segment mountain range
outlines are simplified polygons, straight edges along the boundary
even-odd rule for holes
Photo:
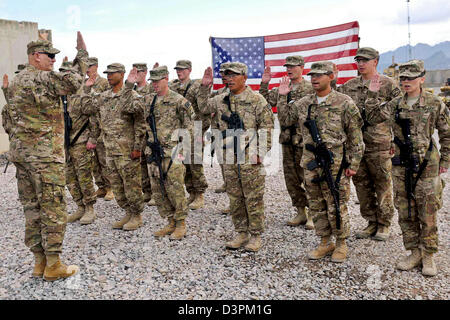
[[[432,46],[427,44],[419,43],[411,48],[412,50],[412,58],[424,60],[425,68],[427,70],[441,70],[450,69],[450,41],[445,41]],[[378,67],[378,71],[381,72],[390,65],[391,65],[393,56],[396,63],[402,63],[408,61],[408,46],[405,45],[394,50],[380,54],[380,57]]]

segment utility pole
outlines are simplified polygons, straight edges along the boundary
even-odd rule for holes
[[[410,0],[407,0],[407,12],[408,16],[407,20],[408,24],[408,60],[411,60],[412,58],[411,38],[410,25],[410,11],[409,6]]]

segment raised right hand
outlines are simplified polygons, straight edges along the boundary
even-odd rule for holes
[[[290,86],[289,85],[290,81],[289,77],[285,76],[283,77],[282,78],[280,82],[279,91],[280,96],[281,95],[287,95],[291,90]]]
[[[209,87],[213,84],[213,72],[211,67],[208,67],[205,71],[202,80],[202,86]]]
[[[85,43],[82,35],[81,32],[78,31],[77,34],[77,44],[76,49],[78,50],[82,49],[84,50],[88,50],[86,49],[86,45]]]
[[[126,81],[130,83],[137,83],[138,81],[138,72],[136,67],[133,67],[133,68],[130,72],[128,77]]]
[[[265,68],[264,71],[262,78],[262,83],[269,83],[271,79],[271,70],[269,66]]]
[[[157,62],[156,62],[153,67],[154,70],[156,68],[159,67],[159,63]]]
[[[90,79],[89,77],[87,81],[86,79],[85,85],[86,87],[90,87],[94,85],[96,80],[95,77],[90,77]]]
[[[6,74],[4,74],[3,78],[3,82],[2,87],[4,88],[8,88],[9,84],[8,75]]]

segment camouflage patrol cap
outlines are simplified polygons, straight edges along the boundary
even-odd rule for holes
[[[95,66],[93,65],[98,65],[98,59],[95,57],[89,57],[88,62],[88,67]]]
[[[187,60],[180,60],[179,62],[178,60],[174,69],[190,69],[192,68],[192,64],[191,61]]]
[[[399,76],[402,77],[419,77],[425,75],[424,62],[423,60],[412,60],[405,63],[399,65]]]
[[[51,42],[47,40],[38,40],[28,43],[27,48],[27,54],[32,54],[36,52],[42,52],[52,54],[57,54],[61,52],[58,49],[54,48]]]
[[[332,62],[330,61],[318,61],[320,62],[316,62],[311,65],[311,69],[308,73],[308,75],[315,74],[330,74],[334,72],[334,67]]]
[[[226,63],[223,63],[220,65],[219,72],[224,72],[226,68],[229,64],[229,62],[224,62]]]
[[[288,56],[284,65],[285,66],[300,66],[304,65],[304,58],[301,56]]]
[[[17,67],[17,71],[15,71],[15,75],[16,74],[20,73],[20,71],[26,68],[26,65],[24,64],[19,64]]]
[[[363,47],[358,49],[356,54],[355,59],[359,57],[371,60],[374,59],[378,59],[379,57],[379,52],[376,50],[372,48],[368,47]]]
[[[136,68],[138,72],[147,71],[148,69],[148,68],[146,63],[134,63],[133,65],[133,69],[134,67]]]
[[[247,65],[243,64],[245,63],[235,62],[230,62],[226,67],[225,65],[224,72],[229,71],[242,75],[247,75],[248,69]]]
[[[71,70],[72,66],[73,68],[73,63],[69,61],[65,61],[65,63],[64,61],[59,69],[60,72],[65,71]]]
[[[118,63],[114,63],[107,66],[107,70],[102,73],[118,73],[116,72],[124,73],[126,72],[125,67],[123,64]]]
[[[160,66],[156,68],[155,68],[150,71],[150,80],[153,81],[157,81],[162,79],[168,76],[169,74],[167,66]]]

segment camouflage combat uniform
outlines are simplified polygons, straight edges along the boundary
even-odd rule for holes
[[[71,145],[66,151],[66,183],[74,201],[80,207],[96,203],[96,198],[92,172],[93,172],[93,160],[94,154],[92,150],[87,150],[86,144],[89,142],[95,145],[98,135],[96,128],[91,127],[97,125],[90,120],[90,115],[86,113],[81,104],[81,94],[75,93],[67,97],[68,113],[72,120],[72,128],[70,132],[70,139]],[[75,142],[75,138],[87,122],[88,125]]]
[[[289,125],[298,124],[303,140],[303,153],[301,161],[301,165],[304,169],[306,193],[310,211],[313,219],[317,236],[326,237],[334,234],[337,239],[345,239],[349,236],[350,228],[347,204],[350,194],[350,180],[346,175],[342,174],[339,187],[340,197],[341,224],[339,231],[336,227],[336,210],[333,199],[326,181],[316,183],[312,180],[322,176],[322,169],[307,170],[307,164],[316,159],[314,153],[306,149],[306,144],[315,145],[309,130],[305,125],[309,107],[311,107],[311,119],[316,120],[318,129],[323,141],[334,156],[334,162],[331,166],[331,172],[335,180],[342,162],[345,148],[346,159],[349,164],[349,169],[357,171],[364,151],[364,145],[361,131],[362,123],[361,117],[356,106],[350,97],[332,90],[324,101],[319,104],[316,94],[310,94],[292,104],[286,104],[286,99],[278,99],[282,103],[278,104],[280,122]],[[311,73],[321,73],[322,63],[316,63],[311,66],[319,71],[311,70]],[[332,64],[329,68],[332,71]]]
[[[439,167],[448,168],[450,163],[450,117],[449,110],[439,97],[422,90],[419,100],[411,107],[406,103],[407,95],[396,98],[371,115],[371,121],[378,122],[388,120],[393,127],[394,135],[405,142],[401,126],[395,122],[395,117],[398,109],[400,119],[410,119],[411,127],[411,140],[413,144],[413,155],[417,156],[420,164],[425,158],[429,159],[426,167],[419,179],[414,193],[415,201],[411,199],[411,218],[408,217],[408,203],[405,185],[405,167],[398,165],[393,165],[393,178],[395,199],[394,203],[399,213],[399,224],[402,230],[404,246],[408,251],[419,248],[428,252],[433,253],[438,251],[438,239],[437,212],[442,206],[442,195],[444,183],[439,174]],[[439,132],[440,155],[436,144],[432,136],[436,128]],[[399,147],[395,145],[395,155],[394,159],[400,155]],[[428,151],[431,141],[433,145],[432,152]],[[414,173],[413,177],[414,181],[418,173]],[[402,71],[402,64],[399,71]]]
[[[82,97],[82,103],[84,108],[94,113],[99,109],[99,118],[100,128],[102,133],[106,151],[106,172],[112,187],[116,200],[120,207],[130,214],[136,216],[140,216],[144,208],[144,204],[142,190],[140,159],[130,159],[131,152],[135,150],[142,150],[146,127],[145,121],[143,116],[144,108],[142,104],[142,97],[132,90],[134,84],[126,83],[119,92],[115,93],[111,89],[99,94],[97,93],[90,94],[92,87],[86,87],[85,93]],[[123,65],[117,64],[111,64],[105,72],[125,72]]]
[[[144,201],[148,202],[152,198],[151,181],[150,176],[148,172],[147,159],[146,160],[145,145],[146,147],[145,140],[143,144],[144,148],[142,151],[141,163],[142,181],[142,187],[144,195]],[[151,84],[145,84],[147,85],[141,87],[135,86],[135,90],[139,95],[144,96],[149,94],[154,93],[153,86],[152,88]],[[138,70],[139,72],[139,67]]]
[[[104,143],[103,138],[103,134],[101,131],[97,140],[93,158],[93,172],[96,184],[99,189],[111,189],[111,184],[106,173],[106,152]],[[101,93],[110,89],[109,81],[98,74],[96,80],[92,88],[92,92]],[[99,113],[99,105],[98,110],[94,116],[92,120],[97,123],[97,127],[99,127],[98,121]]]
[[[390,151],[393,138],[391,128],[387,122],[380,123],[372,126],[369,122],[365,122],[369,125],[362,127],[365,146],[365,152],[356,175],[352,177],[360,204],[360,212],[363,218],[369,222],[389,227],[394,213],[392,178],[392,167]],[[370,80],[365,82],[361,76],[357,77],[350,80],[338,88],[338,91],[351,97],[356,104],[364,120],[368,113],[375,109],[380,105],[390,101],[394,98],[400,95],[400,90],[394,81],[390,78],[383,75],[379,75],[381,86],[379,92],[372,92],[369,90]]]
[[[47,255],[61,254],[67,219],[65,196],[65,182],[64,125],[63,114],[60,103],[60,95],[68,93],[75,93],[81,86],[86,68],[88,53],[84,50],[80,49],[74,62],[74,69],[64,74],[51,71],[41,71],[30,64],[12,80],[10,85],[11,95],[11,117],[14,124],[14,129],[10,137],[10,150],[7,158],[15,164],[17,169],[16,174],[18,185],[19,198],[24,208],[26,225],[25,232],[25,243],[31,251],[37,253],[43,252]],[[53,53],[59,53],[48,41],[40,40],[28,44],[29,53],[38,50]]]
[[[191,104],[195,113],[195,117],[194,121],[201,121],[201,131],[196,134],[200,135],[201,133],[202,140],[205,133],[210,126],[210,117],[203,116],[198,109],[197,98],[201,82],[200,80],[191,80],[186,83],[182,83],[177,79],[169,83],[169,88],[186,98]],[[197,161],[195,161],[195,153],[192,152],[193,157],[191,160],[191,164],[186,165],[186,174],[185,181],[187,192],[190,194],[202,194],[207,190],[208,186],[204,173],[203,162],[203,141],[202,144],[202,153],[197,155]]]
[[[300,165],[300,161],[303,153],[302,144],[302,137],[295,123],[294,128],[281,121],[285,117],[281,117],[278,109],[278,116],[280,121],[281,131],[279,141],[282,146],[284,176],[287,189],[292,201],[293,206],[300,210],[305,208],[307,205],[306,192],[304,186],[304,174],[303,169]],[[278,87],[268,91],[268,83],[261,83],[259,92],[263,95],[272,107],[274,107],[281,103],[280,99],[287,99],[287,103],[292,103],[299,100],[308,94],[314,93],[311,83],[303,79],[300,83],[290,85],[291,90],[289,96],[281,96],[278,92]],[[292,65],[294,59],[287,59],[286,64]],[[303,59],[298,59],[296,66],[303,62]]]
[[[144,100],[145,110],[145,118],[149,117],[151,106],[156,96],[153,113],[155,118],[157,136],[164,151],[163,171],[167,174],[164,184],[164,190],[161,189],[159,167],[154,163],[148,164],[153,195],[161,217],[178,223],[183,222],[187,218],[188,212],[187,202],[184,188],[186,169],[184,164],[176,161],[181,153],[182,149],[178,144],[177,140],[173,141],[172,136],[177,129],[187,129],[191,139],[193,132],[193,123],[195,116],[192,106],[188,100],[170,89],[165,96],[160,97],[155,94],[146,95]],[[166,66],[154,68],[151,72],[151,79],[155,81],[161,79],[168,74]],[[153,135],[149,125],[147,128],[149,142],[154,142]],[[173,155],[174,160],[169,170],[172,153],[176,150],[178,155]],[[146,153],[152,155],[151,149],[147,146]]]
[[[240,165],[241,180],[238,174],[238,167],[235,156],[231,165],[228,158],[223,158],[227,193],[230,200],[230,208],[236,232],[241,233],[249,233],[253,236],[260,236],[264,231],[264,209],[265,169],[263,164],[251,164],[249,160],[249,147],[245,151],[245,163]],[[261,94],[253,92],[249,86],[240,94],[224,93],[209,99],[209,91],[207,87],[201,86],[198,98],[198,107],[204,115],[213,115],[211,128],[217,128],[221,131],[228,129],[227,123],[221,119],[223,114],[229,117],[231,113],[224,99],[230,98],[230,107],[232,111],[238,113],[244,125],[246,131],[256,138],[257,144],[263,146],[267,140],[267,148],[264,152],[270,151],[271,145],[271,132],[274,126],[273,114],[270,106]],[[240,63],[232,63],[225,69],[240,74],[246,74],[247,67]],[[225,139],[224,145],[230,145],[229,139]],[[226,153],[232,151],[227,147]],[[259,154],[261,159],[264,154]],[[266,135],[262,134],[265,129]],[[216,150],[217,154],[221,153]]]

